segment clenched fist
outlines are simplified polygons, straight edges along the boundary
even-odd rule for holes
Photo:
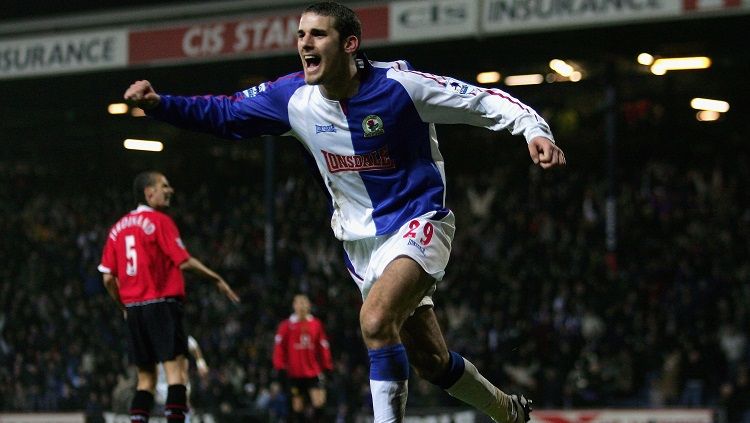
[[[565,156],[562,150],[553,143],[550,139],[543,137],[534,137],[528,145],[530,156],[535,164],[539,164],[542,168],[546,169],[558,166],[564,166],[566,162]]]
[[[151,109],[157,106],[160,102],[160,98],[148,80],[139,80],[130,85],[130,87],[124,92],[124,98],[127,104],[145,109]]]

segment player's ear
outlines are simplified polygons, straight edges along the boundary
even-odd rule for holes
[[[144,198],[148,204],[148,201],[149,203],[151,197],[152,197],[155,190],[155,187],[150,185],[144,188]]]
[[[349,35],[344,41],[344,51],[348,54],[352,54],[356,52],[359,48],[360,41],[359,40],[355,35]]]

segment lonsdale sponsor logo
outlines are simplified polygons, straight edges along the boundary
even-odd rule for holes
[[[387,146],[364,154],[352,155],[340,155],[321,150],[323,154],[329,171],[333,173],[348,171],[367,171],[391,169],[395,168],[395,165],[391,159]]]

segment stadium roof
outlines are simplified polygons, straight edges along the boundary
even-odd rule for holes
[[[172,6],[191,7],[208,5],[213,8],[218,9],[237,6],[259,8],[279,7],[281,5],[292,5],[305,4],[305,1],[297,0],[276,0],[270,4],[270,2],[261,0],[225,0],[209,2],[170,0],[69,0],[62,2],[53,2],[42,0],[34,0],[22,2],[12,2],[3,5],[3,13],[0,17],[0,22],[6,22],[31,19],[54,18],[62,16],[72,16],[77,14],[104,13],[110,14],[130,11],[134,9],[159,9]]]

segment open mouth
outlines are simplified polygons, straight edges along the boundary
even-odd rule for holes
[[[304,61],[306,70],[310,71],[314,71],[315,70],[319,67],[321,62],[321,58],[319,56],[313,55],[304,55],[303,59]]]

